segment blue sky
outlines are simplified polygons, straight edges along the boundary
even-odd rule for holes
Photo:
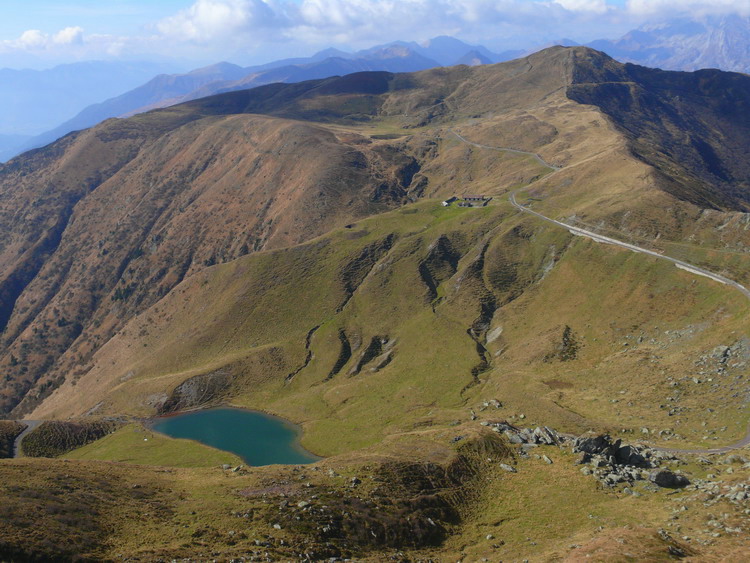
[[[352,50],[398,39],[422,41],[438,35],[450,35],[497,50],[530,47],[565,37],[581,42],[599,38],[615,38],[644,23],[681,15],[699,15],[733,12],[750,16],[750,0],[147,0],[0,0],[0,67],[49,66],[53,64],[96,59],[128,59],[177,60],[189,65],[227,60],[244,64],[265,61],[284,56],[309,54],[330,46]]]

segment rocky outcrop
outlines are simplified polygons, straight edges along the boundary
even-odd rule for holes
[[[665,461],[676,459],[673,455],[641,446],[625,444],[620,439],[614,440],[607,434],[572,437],[560,434],[549,427],[520,428],[502,420],[502,422],[482,422],[482,426],[488,426],[494,431],[503,435],[512,444],[521,446],[521,455],[526,456],[531,449],[537,446],[546,446],[571,447],[573,452],[580,454],[578,463],[585,466],[581,471],[585,474],[594,476],[604,485],[610,488],[622,484],[632,485],[637,481],[648,481],[660,487],[673,488],[680,488],[690,484],[689,479],[683,475],[658,467]],[[552,462],[545,456],[541,456],[548,463]]]
[[[192,377],[183,382],[174,389],[169,397],[159,409],[159,414],[168,414],[194,408],[207,406],[219,402],[230,388],[232,377],[228,370],[221,369],[213,372]]]

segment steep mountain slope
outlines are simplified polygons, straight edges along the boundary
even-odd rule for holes
[[[165,297],[183,280],[216,263],[225,262],[251,252],[294,245],[365,216],[385,211],[420,197],[442,197],[471,190],[498,196],[513,188],[530,184],[541,208],[639,232],[675,241],[712,231],[708,227],[733,217],[719,214],[701,227],[683,218],[701,215],[701,207],[742,209],[747,199],[740,182],[746,164],[734,162],[731,142],[718,148],[719,136],[739,142],[747,133],[742,113],[745,76],[719,75],[716,80],[736,83],[735,89],[715,89],[715,105],[705,104],[702,75],[661,74],[618,63],[586,48],[555,49],[493,67],[436,69],[413,74],[365,73],[296,84],[277,84],[207,98],[122,121],[111,121],[14,160],[0,170],[3,221],[0,289],[3,335],[3,408],[22,414],[38,406],[55,387],[92,372],[95,353],[132,318]],[[716,162],[697,158],[695,143],[676,135],[667,142],[670,127],[651,125],[647,136],[605,104],[608,98],[596,91],[622,84],[662,101],[645,104],[649,123],[665,123],[672,116],[668,88],[674,82],[695,95],[681,95],[680,111],[695,117],[680,122],[718,132],[704,137],[722,167],[734,174],[725,181],[714,173]],[[532,158],[506,156],[459,142],[446,126],[454,126],[477,142],[534,151],[565,168],[549,177]],[[740,223],[723,231],[720,244],[745,244],[747,236]],[[587,95],[606,112],[571,99]],[[223,356],[211,354],[203,363],[221,367]],[[291,369],[287,357],[274,370]],[[56,401],[71,401],[76,392],[71,391]],[[173,377],[188,377],[184,366]],[[298,327],[307,334],[316,323]],[[115,381],[98,375],[104,385]],[[427,283],[436,293],[439,282]],[[740,186],[727,194],[726,185]]]
[[[68,380],[34,413],[35,417],[67,418],[95,410],[97,414],[170,412],[228,401],[273,410],[306,424],[305,443],[326,456],[378,443],[382,436],[406,432],[422,424],[446,424],[463,409],[499,395],[509,412],[524,413],[555,427],[580,433],[590,426],[638,429],[644,425],[670,427],[669,413],[657,407],[671,374],[694,371],[693,360],[741,328],[749,304],[707,281],[696,284],[681,270],[620,251],[609,252],[588,241],[576,240],[566,231],[515,215],[509,203],[482,209],[445,209],[436,203],[423,203],[361,222],[301,246],[246,257],[190,277],[152,308],[137,317],[94,356],[89,373]],[[692,441],[706,417],[700,405],[715,394],[716,413],[712,417],[736,435],[745,429],[740,418],[732,420],[732,411],[743,405],[743,398],[730,398],[729,386],[696,395],[688,392],[680,399],[680,435]],[[683,342],[645,342],[623,352],[622,343],[636,334],[660,340],[660,330],[682,330],[699,319],[712,321]],[[608,398],[627,388],[623,399],[639,401],[640,408],[612,408]],[[567,325],[572,331],[572,349],[560,348]],[[645,356],[658,364],[659,372],[641,364]],[[643,391],[630,382],[639,379],[645,384]],[[620,303],[614,311],[607,295]],[[649,406],[656,411],[640,419]]]
[[[679,198],[691,201],[702,207],[750,209],[750,163],[746,157],[747,140],[750,135],[750,76],[710,70],[687,73],[666,72],[633,65],[620,65],[610,61],[603,64],[600,58],[593,57],[578,62],[573,84],[567,94],[573,100],[599,107],[627,134],[636,155],[664,174],[672,186],[666,188]]]
[[[332,227],[392,206],[404,198],[400,169],[411,164],[404,156],[344,142],[328,131],[296,123],[250,116],[193,122],[196,116],[176,111],[106,125],[66,139],[47,149],[15,159],[2,170],[9,189],[3,192],[1,212],[3,216],[1,301],[5,365],[21,377],[4,390],[5,408],[14,404],[19,392],[44,372],[49,377],[58,355],[67,349],[71,359],[64,371],[75,369],[123,320],[165,294],[186,275],[211,264],[228,260],[258,249],[297,243]]]
[[[213,558],[281,559],[545,560],[706,558],[742,560],[748,470],[741,454],[690,458],[631,444],[640,439],[666,447],[699,448],[730,444],[746,434],[748,417],[750,342],[747,294],[652,255],[594,241],[567,221],[685,259],[749,284],[750,268],[744,169],[732,146],[746,136],[744,76],[654,72],[618,63],[586,48],[555,48],[508,64],[430,70],[413,74],[369,73],[227,93],[96,126],[0,167],[0,282],[3,316],[2,372],[3,409],[30,419],[83,419],[67,425],[132,423],[60,460],[8,460],[0,464],[0,558]],[[328,458],[312,466],[224,467],[220,452],[154,435],[138,419],[222,403],[261,409],[302,424],[304,446]],[[447,196],[472,193],[492,196],[476,208],[441,204]],[[566,432],[611,432],[629,445],[602,436],[565,442],[547,426]],[[656,486],[663,472],[692,485],[681,489]],[[715,160],[697,157],[693,134],[714,150]],[[628,113],[609,101],[610,89],[631,105]],[[564,220],[556,224],[529,211]]]

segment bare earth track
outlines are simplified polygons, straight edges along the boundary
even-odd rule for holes
[[[543,215],[518,203],[516,199],[517,192],[525,188],[520,188],[509,193],[509,201],[516,209],[534,216],[542,220],[566,229],[574,235],[586,237],[598,242],[617,246],[673,263],[679,268],[693,274],[706,277],[714,281],[730,286],[739,291],[750,300],[750,290],[741,284],[724,276],[675,258],[622,241],[587,230],[575,227]],[[724,453],[742,448],[750,445],[750,425],[749,423],[745,436],[736,443],[717,448],[695,449],[652,448],[661,451],[673,453],[696,454],[713,454]],[[497,147],[471,142],[455,131],[451,130],[454,136],[465,143],[479,148],[533,157],[537,162],[551,170],[546,176],[553,174],[562,168],[548,163],[538,154],[511,148]]]

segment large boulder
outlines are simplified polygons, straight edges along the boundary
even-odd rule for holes
[[[660,487],[667,488],[682,488],[690,484],[689,479],[683,475],[677,474],[671,471],[664,469],[652,471],[649,477],[650,481]]]
[[[613,443],[611,437],[606,434],[590,437],[580,437],[575,440],[574,447],[574,451],[601,455],[607,458],[614,457],[620,446],[620,439]]]
[[[617,464],[644,468],[650,466],[650,464],[642,453],[637,447],[629,445],[619,447],[615,453],[615,459]]]

